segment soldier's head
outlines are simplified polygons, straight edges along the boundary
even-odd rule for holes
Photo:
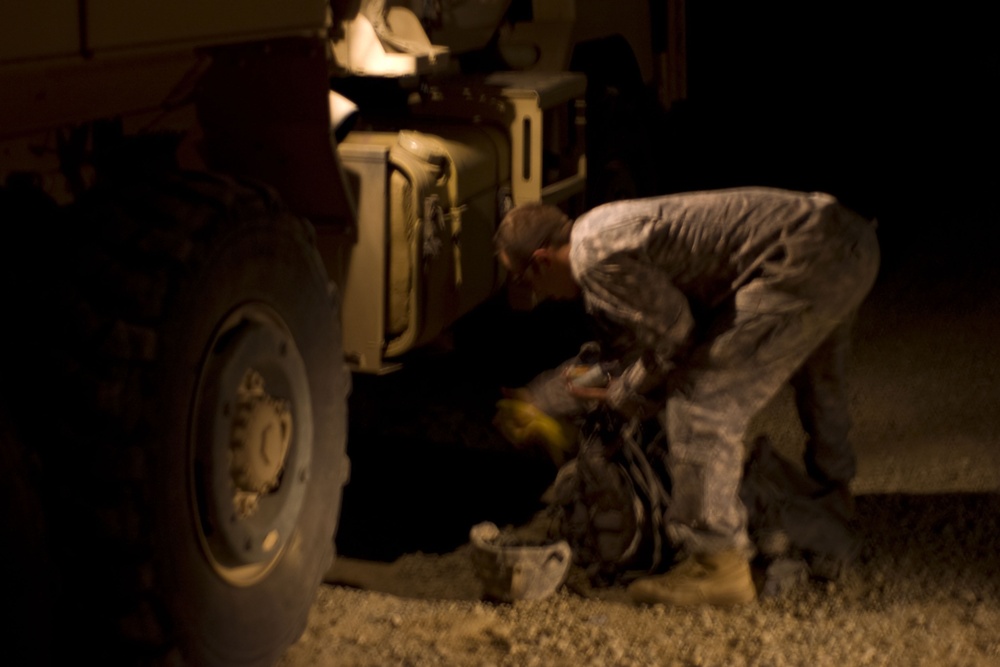
[[[560,299],[574,298],[580,291],[572,275],[569,260],[569,241],[573,221],[557,207],[541,203],[528,203],[513,208],[502,220],[494,239],[498,257],[514,281],[526,283],[539,299],[553,298]]]

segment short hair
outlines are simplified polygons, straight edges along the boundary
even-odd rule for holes
[[[526,269],[534,252],[539,248],[553,246],[561,246],[569,242],[572,220],[560,209],[554,205],[537,202],[531,202],[516,206],[507,213],[501,222],[494,237],[496,252],[505,254],[511,265],[512,272],[516,274]]]

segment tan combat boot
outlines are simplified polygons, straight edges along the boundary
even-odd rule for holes
[[[728,550],[719,553],[690,555],[665,574],[638,579],[628,587],[628,594],[636,603],[676,605],[681,606],[703,604],[723,606],[750,602],[756,599],[756,590],[750,572],[749,563],[739,551]]]

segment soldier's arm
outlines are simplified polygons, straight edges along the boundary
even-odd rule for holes
[[[631,405],[643,403],[642,397],[662,384],[674,365],[674,357],[689,339],[694,323],[687,299],[674,285],[669,275],[662,269],[638,257],[628,255],[614,257],[590,269],[582,278],[590,307],[633,332],[642,354],[611,382],[607,395],[607,403],[617,409],[626,409]]]

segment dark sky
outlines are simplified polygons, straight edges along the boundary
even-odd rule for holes
[[[698,0],[688,3],[689,99],[683,143],[693,172],[717,179],[721,185],[751,182],[832,191],[863,211],[879,216],[888,232],[917,222],[924,229],[939,217],[958,212],[964,220],[978,218],[998,188],[997,168],[1000,67],[998,40],[985,8],[967,9],[959,3],[900,3],[897,11],[882,3],[800,2],[796,4]]]

